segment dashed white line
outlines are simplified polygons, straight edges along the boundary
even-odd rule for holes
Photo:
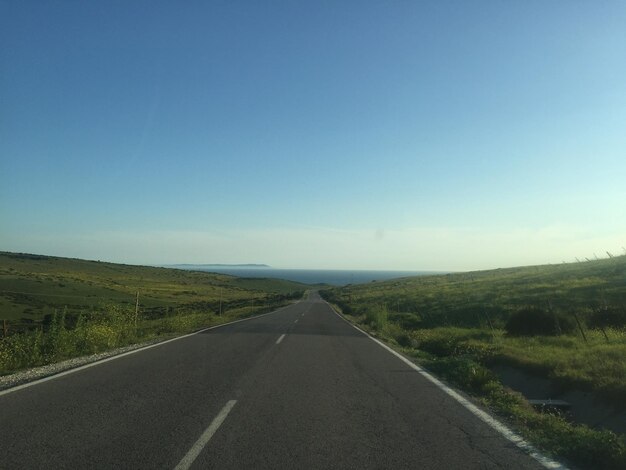
[[[259,318],[276,313],[293,305],[293,303],[271,312],[242,319],[202,329],[192,333],[180,336],[153,344],[145,346],[83,365],[72,369],[66,370],[50,376],[39,379],[10,388],[4,390],[0,390],[0,396],[11,393],[52,380],[71,374],[115,360],[134,354],[138,353],[176,341],[191,337],[212,329],[216,329],[237,323],[253,320]]]
[[[283,339],[286,335],[287,334],[283,334],[277,339],[276,344],[280,344]]]
[[[226,404],[204,432],[175,468],[174,470],[185,470],[189,469],[195,460],[206,445],[224,421],[229,413],[237,402],[237,400],[229,400]]]
[[[298,322],[298,319],[297,319],[293,322],[296,323]]]

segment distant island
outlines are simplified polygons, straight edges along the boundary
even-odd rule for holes
[[[163,265],[163,267],[177,268],[184,269],[198,269],[200,268],[204,269],[209,268],[262,268],[267,269],[272,267],[265,264],[173,264],[171,265]]]

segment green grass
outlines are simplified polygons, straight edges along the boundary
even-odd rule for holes
[[[379,337],[437,374],[481,400],[495,412],[510,422],[533,443],[553,455],[586,468],[626,468],[626,436],[570,423],[559,417],[535,412],[522,396],[505,389],[488,367],[496,364],[510,365],[549,379],[564,389],[581,389],[591,391],[596,398],[610,403],[623,409],[626,395],[626,329],[620,328],[590,329],[594,310],[607,307],[618,312],[626,306],[626,257],[572,264],[526,267],[468,273],[408,278],[328,289],[321,294],[345,313],[347,318]],[[581,326],[568,335],[554,336],[510,336],[503,330],[513,313],[529,308],[545,309],[556,317],[578,318]]]
[[[111,349],[156,339],[164,339],[203,328],[217,325],[267,311],[264,307],[247,307],[231,310],[220,316],[212,312],[203,311],[180,313],[161,318],[135,321],[134,309],[111,304],[88,317],[81,314],[74,325],[68,326],[68,319],[65,312],[54,314],[48,330],[38,329],[14,334],[0,340],[0,375],[15,372],[23,369],[61,361],[69,358],[103,352]]]
[[[610,259],[580,263],[513,268],[433,276],[413,277],[346,287],[334,290],[334,294],[354,308],[366,305],[386,304],[390,311],[410,313],[418,316],[424,326],[488,326],[489,321],[502,328],[512,312],[524,307],[546,308],[550,305],[556,310],[588,316],[592,309],[607,305],[622,308],[626,303],[626,256],[621,256]]]
[[[515,427],[529,441],[552,456],[583,468],[612,469],[626,468],[626,436],[571,423],[559,416],[537,413],[521,395],[505,388],[486,365],[497,358],[519,365],[520,358],[524,358],[530,368],[545,367],[546,360],[552,364],[550,370],[568,370],[572,367],[578,367],[583,375],[588,369],[601,376],[611,390],[621,389],[624,366],[624,348],[626,344],[626,332],[611,332],[611,338],[621,345],[619,349],[602,342],[599,337],[593,336],[589,347],[608,351],[607,370],[597,364],[597,358],[605,352],[590,354],[587,348],[570,355],[564,354],[564,349],[580,346],[580,341],[570,338],[506,338],[501,331],[495,332],[480,328],[440,327],[430,329],[408,330],[389,319],[381,325],[374,316],[362,315],[344,315],[349,319],[445,380],[473,395],[488,408]],[[623,391],[617,395],[623,401]]]
[[[509,337],[501,330],[492,331],[478,328],[439,327],[412,331],[399,330],[410,338],[410,344],[419,349],[440,357],[449,356],[471,356],[485,365],[498,364],[507,364],[548,378],[558,383],[563,389],[574,388],[593,391],[608,401],[621,405],[626,394],[626,330],[608,330],[609,343],[600,332],[587,332],[588,343],[576,337],[568,336],[551,337],[541,336],[527,338]],[[398,342],[397,333],[394,339]]]
[[[165,268],[126,265],[44,256],[0,252],[0,336],[6,320],[9,334],[0,340],[0,374],[118,347],[206,327],[272,310],[302,296],[308,286],[292,281],[268,279],[244,279],[226,275]],[[138,291],[139,295],[138,316],[135,306]]]
[[[45,315],[50,315],[56,310],[67,309],[69,315],[87,314],[111,302],[121,305],[135,306],[137,291],[143,313],[152,317],[162,316],[170,312],[204,309],[218,311],[221,298],[223,308],[239,308],[271,303],[286,295],[304,291],[308,286],[292,281],[268,279],[244,279],[226,275],[166,268],[127,265],[84,260],[0,252],[0,320],[7,320],[16,327],[42,322]]]
[[[626,308],[626,256],[606,260],[551,266],[538,266],[469,273],[408,278],[330,289],[322,293],[346,312],[362,317],[364,322],[380,330],[385,322],[397,325],[407,335],[422,343],[425,336],[441,334],[441,341],[436,341],[438,347],[450,352],[448,346],[483,348],[490,354],[482,360],[508,363],[558,381],[562,384],[594,391],[618,403],[626,396],[626,336],[622,328],[591,329],[587,326],[595,308],[608,307],[618,311]],[[582,331],[576,326],[572,334],[559,336],[508,337],[503,330],[512,314],[528,307],[551,309],[557,317],[580,320]],[[377,315],[385,317],[384,321],[372,322]],[[470,338],[477,333],[479,338]]]

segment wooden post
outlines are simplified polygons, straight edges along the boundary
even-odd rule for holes
[[[606,341],[609,342],[609,339],[607,334],[603,326],[600,325],[599,327],[604,336]]]
[[[488,311],[484,308],[483,307],[483,312],[487,320],[488,324],[493,334],[494,331],[494,328],[489,315],[487,312]]]
[[[8,334],[8,326],[7,321],[5,318],[3,321],[3,337],[6,338]]]
[[[575,312],[573,312],[573,315],[575,319],[582,336],[586,344],[587,343],[588,343],[586,336],[584,332],[581,324]]]
[[[136,296],[135,314],[134,319],[135,335],[137,332],[138,312],[139,308],[139,291],[137,291]]]
[[[222,314],[222,289],[220,286],[219,303],[219,316],[223,315]]]
[[[552,313],[554,321],[556,331],[559,336],[562,334],[562,329],[561,331],[560,323],[556,314],[556,313],[552,307],[551,302],[549,299],[548,302],[549,312]]]

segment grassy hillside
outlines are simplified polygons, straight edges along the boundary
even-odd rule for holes
[[[623,411],[626,403],[626,255],[607,259],[568,264],[525,267],[433,276],[415,277],[328,289],[321,294],[341,310],[346,317],[446,379],[469,392],[516,425],[527,438],[549,452],[585,468],[623,468],[626,463],[626,437],[609,431],[573,424],[563,417],[536,413],[521,395],[509,392],[490,368],[496,365],[511,367],[550,381],[557,389],[590,391],[593,398]]]
[[[419,344],[424,349],[445,355],[457,350],[482,348],[482,359],[489,361],[507,361],[553,378],[622,397],[626,396],[626,347],[623,329],[626,325],[626,255],[609,259],[569,264],[525,267],[433,276],[414,277],[327,290],[324,294],[341,308],[375,329],[395,332],[398,342]],[[523,314],[541,312],[548,320],[548,328],[558,323],[558,332],[548,331],[543,334],[524,335],[505,330],[511,327],[511,319],[521,313],[521,325],[539,321]]]
[[[307,286],[296,282],[268,279],[244,279],[225,275],[165,268],[145,267],[25,254],[0,253],[0,375],[26,368],[58,361],[72,357],[96,353],[139,342],[186,332],[269,311],[302,296]]]
[[[485,325],[490,320],[496,326],[502,327],[513,312],[525,307],[552,308],[556,310],[588,316],[594,309],[606,307],[621,308],[626,305],[626,255],[610,259],[569,264],[523,267],[432,276],[414,277],[347,287],[334,292],[344,301],[349,301],[356,308],[374,304],[385,304],[390,311],[411,314],[413,320],[427,327],[451,325],[476,327]]]
[[[67,308],[68,314],[88,313],[110,303],[135,306],[137,291],[142,312],[149,317],[159,317],[169,312],[199,309],[218,311],[221,298],[223,309],[236,306],[259,305],[277,299],[286,294],[302,291],[307,287],[297,282],[269,279],[245,279],[219,274],[164,268],[127,265],[85,260],[0,252],[0,320],[6,319],[13,328],[21,328],[27,325],[43,321],[45,315]]]

